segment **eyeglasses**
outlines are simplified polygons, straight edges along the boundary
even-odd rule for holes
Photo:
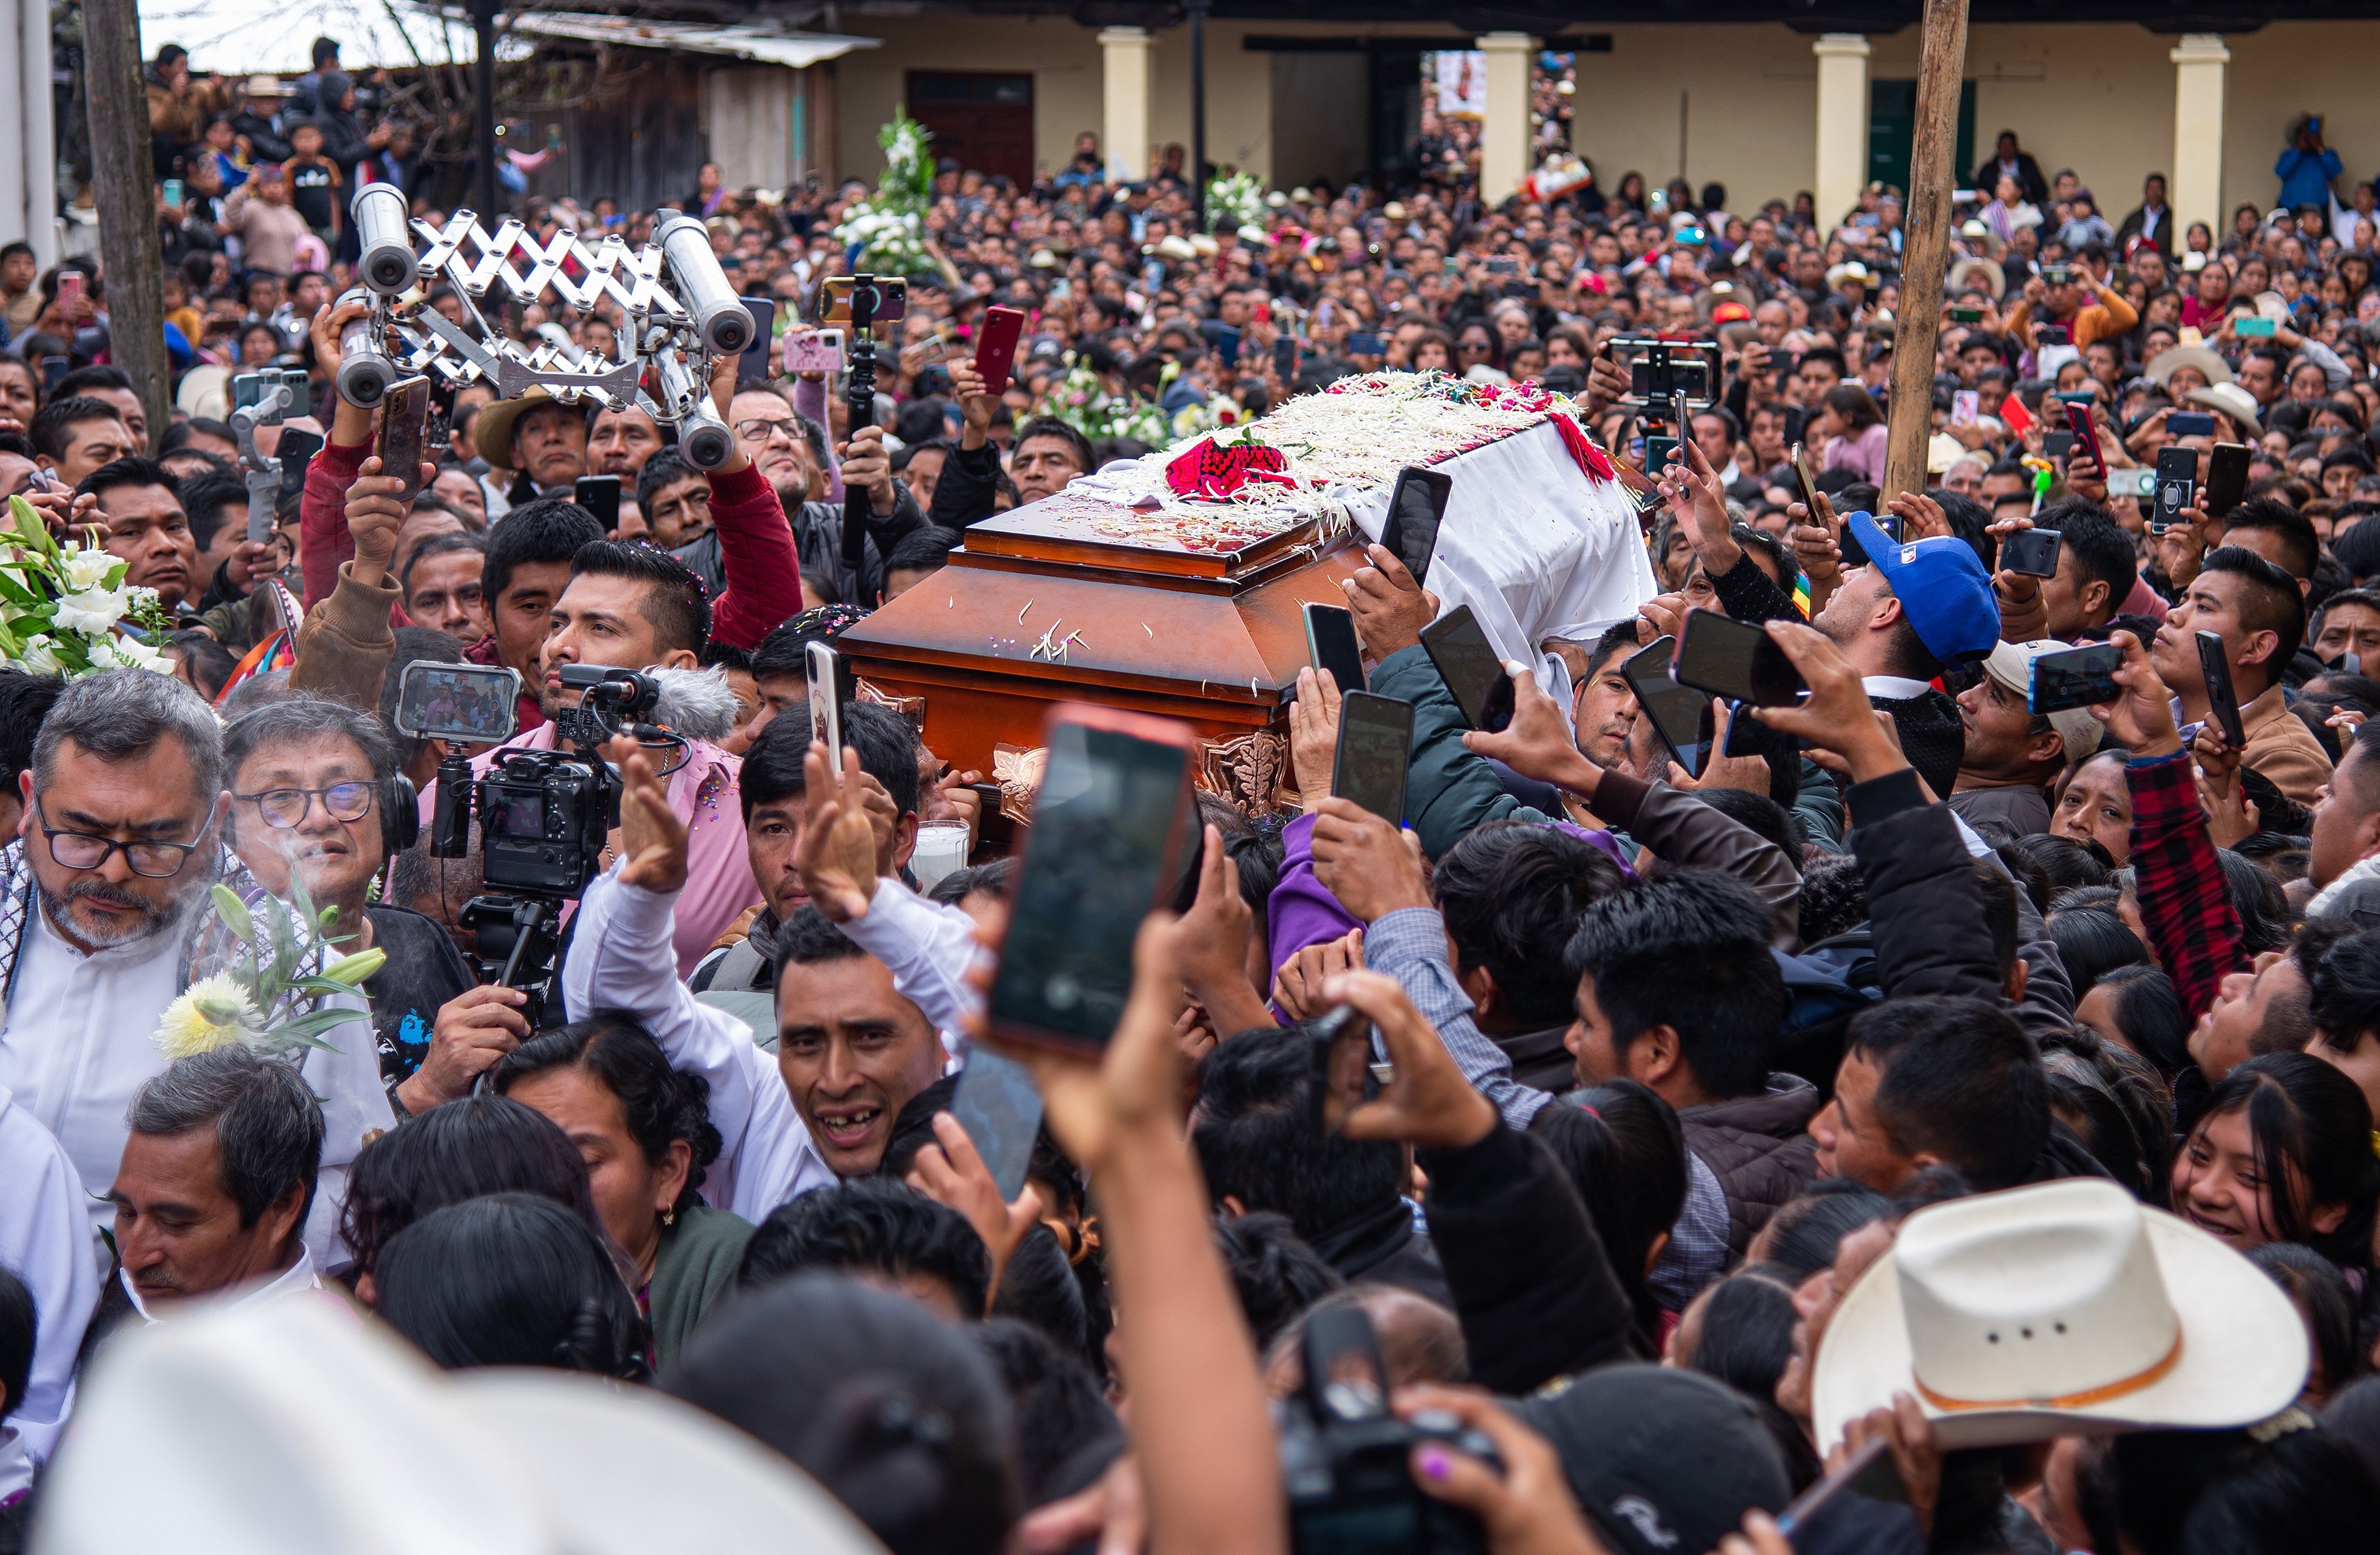
[[[134,873],[148,878],[170,878],[179,873],[199,844],[145,840],[129,843],[50,827],[40,801],[36,799],[35,811],[54,861],[63,868],[79,871],[93,871],[103,868],[111,854],[121,850]]]
[[[798,443],[803,439],[803,424],[797,418],[781,420],[755,419],[735,423],[735,431],[740,440],[757,443],[765,441],[773,432],[783,436],[789,442]]]
[[[316,797],[320,797],[326,814],[336,821],[350,822],[360,820],[370,811],[375,796],[376,784],[365,781],[350,781],[313,789],[285,787],[249,795],[234,794],[236,799],[256,805],[265,822],[278,828],[294,828],[303,823]]]

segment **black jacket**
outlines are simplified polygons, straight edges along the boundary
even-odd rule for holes
[[[971,450],[962,446],[951,449],[937,482],[929,516],[935,527],[959,531],[993,515],[1001,468],[999,447],[988,442],[982,447]]]
[[[1805,1130],[1825,1101],[1815,1086],[1796,1075],[1774,1074],[1763,1093],[1686,1107],[1678,1113],[1687,1148],[1711,1169],[1728,1200],[1730,1258],[1742,1257],[1753,1237],[1778,1208],[1804,1191],[1815,1175],[1815,1145]]]
[[[1429,1220],[1466,1342],[1472,1381],[1500,1394],[1524,1394],[1556,1378],[1631,1356],[1629,1336],[1633,1314],[1583,1203],[1564,1169],[1545,1146],[1500,1124],[1484,1139],[1465,1148],[1423,1150],[1418,1159],[1430,1182]],[[1563,1127],[1565,1119],[1587,1121],[1576,1109],[1559,1102],[1542,1109],[1531,1129]]]
[[[1349,1282],[1368,1282],[1397,1286],[1450,1307],[1455,1305],[1432,1237],[1416,1231],[1410,1206],[1401,1197],[1371,1217],[1339,1227],[1312,1240],[1314,1250]]]
[[[2035,159],[2029,153],[2021,151],[2017,153],[2015,175],[2022,199],[2038,206],[2046,205],[2048,199],[2048,186]],[[1979,189],[1986,200],[1993,199],[2001,172],[1997,154],[1985,158],[1976,168],[1971,187]]]

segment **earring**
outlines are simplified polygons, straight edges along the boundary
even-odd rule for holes
[[[662,1217],[662,1222],[665,1227],[674,1226],[675,1220],[674,1207],[664,1210]]]

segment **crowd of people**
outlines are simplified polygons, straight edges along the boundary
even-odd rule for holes
[[[905,323],[887,338],[875,424],[854,427],[831,368],[712,376],[731,457],[697,470],[647,409],[455,392],[418,472],[382,468],[374,417],[332,389],[357,304],[338,226],[289,203],[316,156],[339,189],[403,160],[397,126],[346,120],[359,160],[300,146],[354,105],[336,69],[206,111],[171,48],[151,79],[160,176],[179,176],[176,407],[161,428],[108,350],[106,275],[0,255],[0,487],[61,534],[91,533],[174,620],[165,673],[0,668],[0,1544],[42,1527],[153,1529],[115,1457],[165,1434],[202,1441],[244,1391],[157,1382],[176,1335],[229,1323],[251,1349],[394,1343],[443,1371],[538,1367],[681,1401],[769,1449],[895,1552],[1485,1548],[1500,1555],[1857,1550],[2178,1552],[2368,1548],[2380,1535],[2380,480],[2372,185],[2338,202],[2318,121],[2294,131],[2280,204],[2180,232],[2155,177],[2122,221],[2003,135],[1951,241],[1922,492],[1883,490],[1904,231],[1890,188],[1840,214],[1634,179],[1486,209],[1460,178],[1281,193],[1241,230],[1208,233],[1177,160],[1111,185],[1089,137],[1068,175],[1028,189],[944,164]],[[991,854],[917,890],[920,825],[988,826],[978,784],[888,706],[847,703],[839,751],[813,741],[806,652],[942,568],[971,526],[1175,433],[1382,369],[1536,383],[1568,396],[1609,457],[1646,480],[1652,597],[1595,640],[1544,643],[1569,669],[1568,705],[1516,667],[1510,724],[1471,729],[1420,642],[1440,602],[1378,545],[1346,588],[1372,690],[1415,711],[1402,817],[1330,797],[1341,692],[1306,670],[1289,706],[1291,809],[1254,816],[1201,795],[1201,842],[1138,938],[1130,1005],[1097,1052],[1007,1047],[981,1021],[1019,860]],[[613,740],[620,820],[566,923],[550,1000],[485,977],[480,856],[433,848],[442,783],[585,737],[572,665],[652,671],[670,747]],[[331,908],[332,954],[384,953],[304,1045],[168,1041],[225,968],[225,902]],[[865,262],[833,235],[858,186],[765,201],[708,170],[689,198],[731,279],[807,336],[823,280]],[[1625,670],[1703,611],[1758,626],[1807,688],[1792,705],[1712,710],[1706,758],[1685,764]],[[516,734],[492,747],[401,729],[398,692],[418,665],[517,671]],[[250,540],[229,370],[302,369],[311,406],[255,440],[289,450],[273,531]],[[1007,1194],[952,1107],[973,1064],[1024,1065],[1045,1107],[1021,1190]],[[1712,370],[1682,430],[1633,392],[1625,343],[1655,336]],[[504,313],[524,342],[621,358],[608,308]],[[2035,711],[2042,661],[2095,643],[2117,661],[2099,701]],[[647,237],[654,213],[530,200],[530,230]],[[176,1476],[190,1526],[241,1527],[253,1475]],[[973,336],[990,305],[1028,313],[1013,383],[986,394]],[[321,1395],[237,1418],[367,1407],[360,1370],[326,1367]],[[1374,1044],[1369,1084],[1329,1060],[1350,1009]],[[2058,537],[2046,574],[2004,565],[2032,531]],[[616,516],[581,505],[584,477],[618,478]],[[277,662],[273,583],[302,609]]]

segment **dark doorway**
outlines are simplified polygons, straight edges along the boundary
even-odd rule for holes
[[[953,157],[965,168],[1010,177],[1021,187],[1030,187],[1035,176],[1035,136],[1032,79],[1030,75],[912,71],[906,77],[907,113],[933,134],[931,151],[936,158]]]
[[[1869,130],[1868,178],[1909,193],[1917,85],[1913,79],[1876,79],[1871,82],[1871,117]],[[1962,81],[1956,143],[1951,176],[1954,187],[1962,187],[1977,162],[1974,149],[1975,82]]]

